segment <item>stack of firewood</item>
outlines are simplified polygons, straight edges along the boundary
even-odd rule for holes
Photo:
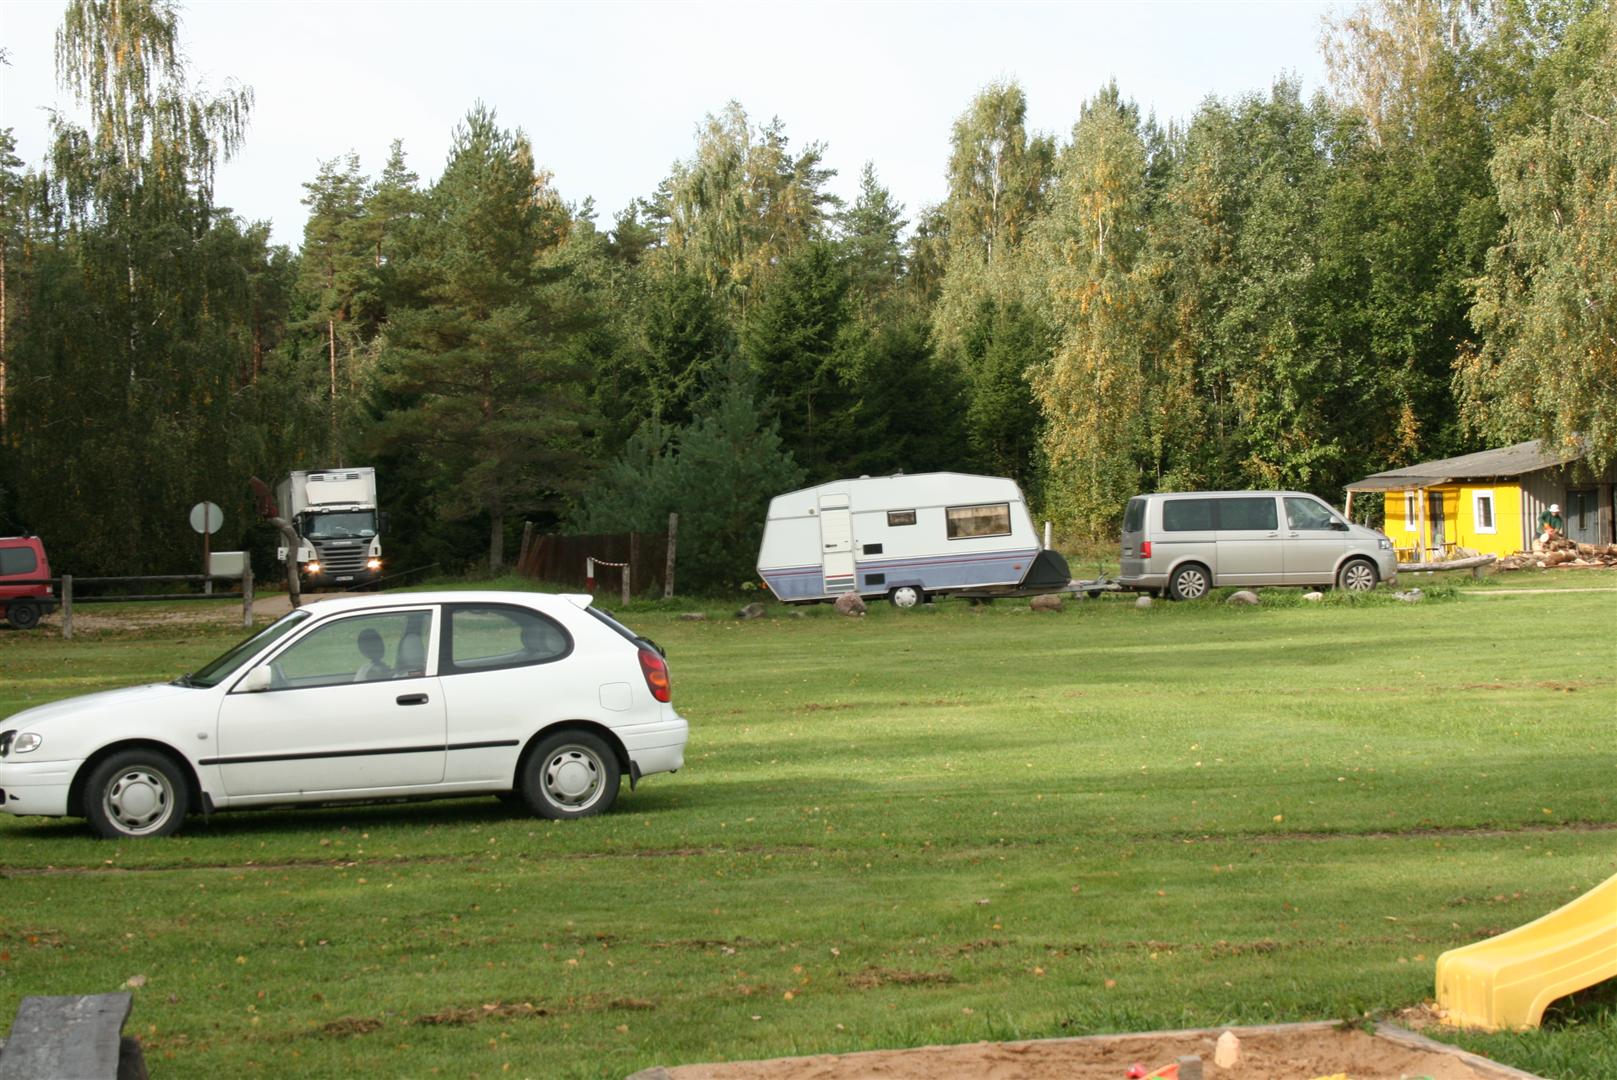
[[[1546,540],[1535,540],[1532,552],[1523,552],[1500,559],[1496,565],[1497,570],[1510,570],[1530,567],[1545,568],[1564,566],[1569,567],[1617,567],[1617,544],[1595,545],[1580,543],[1559,537]]]

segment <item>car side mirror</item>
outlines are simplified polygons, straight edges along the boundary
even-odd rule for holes
[[[1334,519],[1333,518],[1330,523],[1330,529],[1337,531],[1349,531],[1349,527],[1348,523]]]
[[[272,675],[268,665],[261,665],[254,668],[238,683],[236,688],[237,692],[252,693],[261,692],[270,688],[272,681]]]
[[[387,533],[389,515],[385,510],[378,513],[377,535],[381,535]]]

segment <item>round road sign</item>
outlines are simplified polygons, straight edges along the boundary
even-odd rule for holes
[[[189,519],[191,527],[200,534],[211,534],[216,532],[222,527],[223,517],[220,507],[210,502],[202,502],[197,504],[191,509]]]

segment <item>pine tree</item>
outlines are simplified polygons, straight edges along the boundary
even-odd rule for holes
[[[421,304],[393,311],[380,376],[381,387],[399,403],[383,420],[378,433],[384,446],[409,447],[428,474],[437,509],[451,519],[477,518],[488,523],[488,567],[503,568],[506,521],[513,514],[545,504],[580,486],[583,475],[584,372],[574,345],[588,321],[587,308],[559,249],[569,232],[565,208],[535,164],[531,145],[521,132],[501,129],[492,110],[478,105],[456,130],[448,166],[428,196],[424,240],[408,272],[424,284]]]

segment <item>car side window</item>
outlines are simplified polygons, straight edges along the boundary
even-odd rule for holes
[[[1286,497],[1285,504],[1289,528],[1300,531],[1322,531],[1331,529],[1335,517],[1326,507],[1311,499],[1295,497]]]
[[[1162,518],[1164,531],[1174,532],[1183,531],[1209,531],[1214,528],[1213,501],[1209,499],[1172,499],[1162,503]]]
[[[282,652],[274,659],[272,688],[292,689],[379,681],[425,674],[425,643],[430,621],[426,611],[374,613],[341,619],[315,629]]]
[[[0,576],[19,576],[37,571],[37,558],[33,550],[27,547],[15,547],[13,548],[0,548]]]
[[[1230,498],[1218,500],[1218,529],[1223,530],[1275,530],[1279,527],[1275,499],[1271,496]]]
[[[572,651],[573,640],[558,622],[530,609],[505,605],[468,605],[450,605],[447,610],[448,632],[444,673],[459,673],[547,663],[563,658]]]

